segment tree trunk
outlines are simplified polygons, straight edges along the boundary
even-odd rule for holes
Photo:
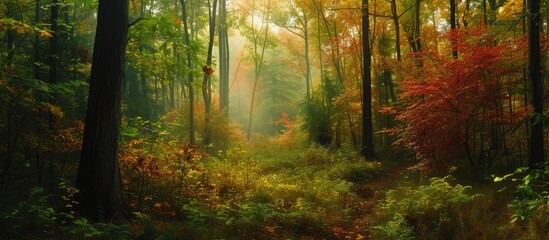
[[[369,25],[368,0],[362,0],[362,33],[363,37],[362,41],[364,64],[363,68],[362,91],[362,128],[362,153],[364,157],[371,158],[375,156],[373,140],[372,106],[371,93],[371,52],[369,42]]]
[[[452,31],[451,35],[451,39],[452,55],[454,59],[457,59],[458,57],[457,42],[457,36],[455,36],[456,32],[456,1],[454,0],[450,0],[450,19],[451,31]]]
[[[309,19],[307,17],[306,13],[304,12],[303,20],[304,22],[304,27],[303,31],[304,35],[305,54],[306,74],[306,98],[308,102],[311,98],[311,84],[312,86],[311,77],[311,68],[310,64],[309,45],[309,38],[308,23]]]
[[[229,54],[228,41],[226,15],[227,15],[226,8],[226,0],[220,0],[219,21],[219,57],[219,73],[220,81],[220,109],[226,117],[228,117],[229,109]]]
[[[392,19],[395,26],[395,46],[397,57],[397,61],[401,61],[401,57],[400,38],[400,30],[399,19],[397,11],[396,0],[391,0],[391,5]]]
[[[213,47],[215,32],[215,26],[217,6],[217,0],[214,0],[212,8],[209,15],[210,19],[209,26],[209,37],[208,50],[206,64],[203,69],[204,75],[202,85],[202,90],[205,106],[205,129],[204,144],[208,145],[210,141],[211,133],[210,121],[211,115],[211,82],[211,75],[213,70],[211,70],[212,58]]]
[[[194,133],[195,129],[194,122],[194,89],[193,82],[194,82],[192,58],[189,46],[190,46],[190,40],[188,22],[187,11],[185,3],[185,0],[180,0],[182,7],[182,14],[184,29],[184,35],[185,41],[187,48],[186,53],[188,72],[189,99],[189,141],[191,144],[195,144],[195,137]]]
[[[267,22],[268,16],[264,16],[262,24],[264,24],[265,29],[263,42],[261,44],[261,53],[262,54],[258,55],[258,48],[259,42],[258,36],[261,32],[261,28],[257,34],[254,29],[254,22],[252,19],[252,35],[254,47],[254,63],[255,67],[254,76],[254,83],[252,89],[252,94],[251,99],[249,116],[247,130],[247,138],[249,142],[251,139],[251,132],[255,102],[255,97],[260,73],[263,65],[264,55],[266,47],[269,30],[269,23]],[[268,8],[266,12],[268,13],[270,9],[270,0],[267,7]],[[255,8],[255,3],[253,7]]]
[[[543,89],[541,71],[540,31],[541,27],[540,10],[540,2],[538,1],[531,0],[528,2],[529,10],[529,75],[531,81],[532,97],[532,103],[534,107],[534,117],[530,118],[531,125],[531,129],[529,143],[529,166],[534,167],[539,163],[544,162],[544,144],[543,121]]]
[[[128,0],[99,0],[99,6],[97,16],[97,24],[89,91],[89,97],[81,156],[76,185],[79,190],[80,204],[77,209],[81,215],[96,220],[101,219],[110,219],[120,216],[124,209],[121,198],[121,184],[118,163],[118,138],[121,116],[121,93],[128,27]]]

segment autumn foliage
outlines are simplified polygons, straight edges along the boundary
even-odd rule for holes
[[[522,72],[525,61],[526,48],[523,39],[516,41],[497,39],[481,29],[474,29],[454,35],[459,36],[458,49],[460,55],[458,59],[453,59],[449,56],[431,52],[409,57],[421,59],[423,66],[411,74],[405,75],[401,86],[403,106],[403,110],[398,117],[405,125],[403,136],[404,142],[413,149],[425,163],[443,163],[450,160],[467,158],[472,167],[489,166],[501,157],[502,153],[509,150],[510,144],[520,144],[524,139],[511,138],[529,111],[522,98],[514,97],[514,92],[523,86]],[[418,66],[412,61],[407,61],[414,66],[402,65],[400,71],[404,73],[411,73],[406,68]]]

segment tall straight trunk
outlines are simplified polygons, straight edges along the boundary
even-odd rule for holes
[[[469,12],[470,10],[471,0],[466,0],[465,3],[465,10],[462,16],[462,20],[463,24],[464,27],[468,27],[468,22],[466,18],[466,16]]]
[[[456,31],[456,0],[450,0],[450,24],[452,33],[451,37],[451,41],[452,55],[454,59],[458,59],[457,40],[455,34],[458,34],[454,31]]]
[[[400,38],[400,30],[399,19],[397,11],[396,0],[391,0],[391,5],[392,19],[395,26],[395,46],[397,57],[397,61],[401,61],[401,57]]]
[[[312,86],[311,77],[311,68],[310,64],[309,45],[309,36],[308,23],[308,19],[306,14],[305,12],[303,18],[304,24],[303,34],[304,38],[305,55],[306,73],[306,97],[308,102],[311,98],[311,84]]]
[[[192,58],[190,50],[190,37],[188,24],[187,9],[185,4],[185,0],[180,0],[182,7],[182,14],[184,30],[184,37],[187,48],[186,51],[186,55],[188,71],[189,100],[189,141],[191,144],[195,144],[195,137],[194,130],[195,132],[194,115],[194,96],[195,98],[194,90],[193,81],[194,83],[193,69]]]
[[[264,57],[267,41],[269,30],[269,23],[262,22],[265,28],[263,41],[259,47],[261,47],[261,53],[262,54],[258,55],[258,49],[259,41],[258,36],[261,32],[261,28],[259,32],[255,33],[254,29],[254,22],[252,19],[252,35],[254,47],[254,63],[255,67],[254,74],[254,81],[252,89],[252,93],[250,107],[247,130],[247,138],[249,142],[251,139],[251,130],[252,126],[254,109],[255,105],[255,98],[257,87],[257,85],[263,64]],[[268,8],[266,12],[268,13],[270,9],[270,0],[269,0],[267,8]],[[269,18],[264,16],[264,20],[267,20]],[[255,8],[255,0],[254,4],[253,8]]]
[[[226,0],[220,0],[219,17],[219,28],[218,32],[219,36],[219,73],[220,89],[219,93],[220,97],[220,109],[226,117],[228,117],[229,109],[229,54],[228,41],[226,15],[227,15],[226,4]]]
[[[371,87],[371,52],[369,42],[369,25],[368,0],[362,0],[362,33],[363,61],[364,63],[362,75],[362,120],[362,155],[367,158],[371,158],[375,156],[373,140],[373,131],[372,110]]]
[[[421,10],[421,0],[416,0],[416,16],[415,22],[416,26],[415,31],[416,29],[415,38],[415,42],[418,53],[422,51],[421,38],[421,18],[420,14]]]
[[[321,84],[324,80],[324,65],[322,57],[323,53],[322,46],[321,29],[321,25],[322,1],[319,2],[320,6],[319,8],[318,6],[317,17],[317,36],[318,54],[319,62],[320,78]],[[316,4],[314,0],[313,3],[315,3]]]
[[[534,109],[535,117],[531,118],[531,129],[529,143],[529,166],[534,167],[539,163],[544,162],[544,143],[543,120],[539,120],[543,118],[543,85],[541,71],[540,32],[541,28],[540,5],[539,1],[530,0],[528,3],[529,13],[529,77],[531,81],[532,97],[532,102]]]
[[[205,106],[205,131],[204,144],[207,145],[209,144],[211,135],[210,121],[211,115],[211,72],[209,72],[211,69],[212,59],[213,45],[215,33],[215,26],[217,7],[217,0],[213,0],[213,6],[211,7],[209,15],[209,37],[208,50],[206,64],[203,69],[204,75],[202,85],[202,90]]]
[[[482,5],[483,15],[484,25],[487,26],[489,25],[488,20],[488,13],[487,4],[487,0],[483,0]],[[526,1],[528,0],[523,0]]]
[[[118,161],[118,139],[121,117],[121,95],[128,27],[128,0],[99,0],[96,33],[89,90],[89,96],[81,156],[76,185],[79,190],[80,203],[78,207],[80,215],[94,219],[112,219],[120,216],[124,209],[121,198],[121,185]]]

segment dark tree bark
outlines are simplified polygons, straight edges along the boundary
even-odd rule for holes
[[[211,75],[213,70],[211,69],[212,59],[213,46],[215,33],[215,27],[217,7],[217,0],[214,0],[209,15],[209,37],[208,50],[206,64],[203,69],[204,75],[202,85],[202,90],[205,106],[205,129],[204,144],[207,145],[210,143],[211,133],[210,121],[211,115],[211,102],[212,98],[211,93]]]
[[[455,31],[457,26],[456,23],[456,1],[454,0],[450,0],[450,23],[452,34],[451,39],[452,55],[454,59],[458,59],[457,41],[455,34],[457,34],[453,31]]]
[[[528,4],[529,12],[529,76],[531,81],[532,101],[535,117],[531,118],[531,128],[529,143],[529,166],[534,167],[539,163],[544,162],[544,147],[543,124],[542,118],[537,118],[543,116],[543,90],[541,70],[540,32],[541,28],[540,9],[540,1],[529,0]]]
[[[373,140],[372,106],[371,93],[371,52],[369,42],[369,23],[368,4],[368,0],[362,0],[362,25],[363,43],[362,41],[364,64],[363,68],[362,91],[362,129],[362,153],[364,157],[371,158],[375,156]]]
[[[188,72],[189,99],[189,141],[191,144],[195,144],[195,136],[194,132],[195,130],[194,121],[194,97],[195,97],[193,84],[194,80],[193,69],[192,56],[190,50],[190,39],[188,19],[187,14],[187,10],[185,0],[180,0],[182,7],[182,20],[184,28],[184,35],[185,43],[187,47],[186,52],[187,66],[189,71]]]
[[[81,215],[94,220],[105,219],[112,219],[120,216],[124,209],[121,198],[120,179],[117,154],[118,150],[118,138],[121,116],[121,94],[128,27],[128,0],[99,0],[98,16],[90,82],[88,106],[87,110],[82,150],[76,185],[80,191],[78,211]]]

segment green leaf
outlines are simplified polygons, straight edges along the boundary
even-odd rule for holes
[[[121,132],[121,135],[128,137],[134,137],[138,136],[139,132],[138,134],[138,130],[137,128],[129,127],[125,127],[127,128],[123,128]]]

